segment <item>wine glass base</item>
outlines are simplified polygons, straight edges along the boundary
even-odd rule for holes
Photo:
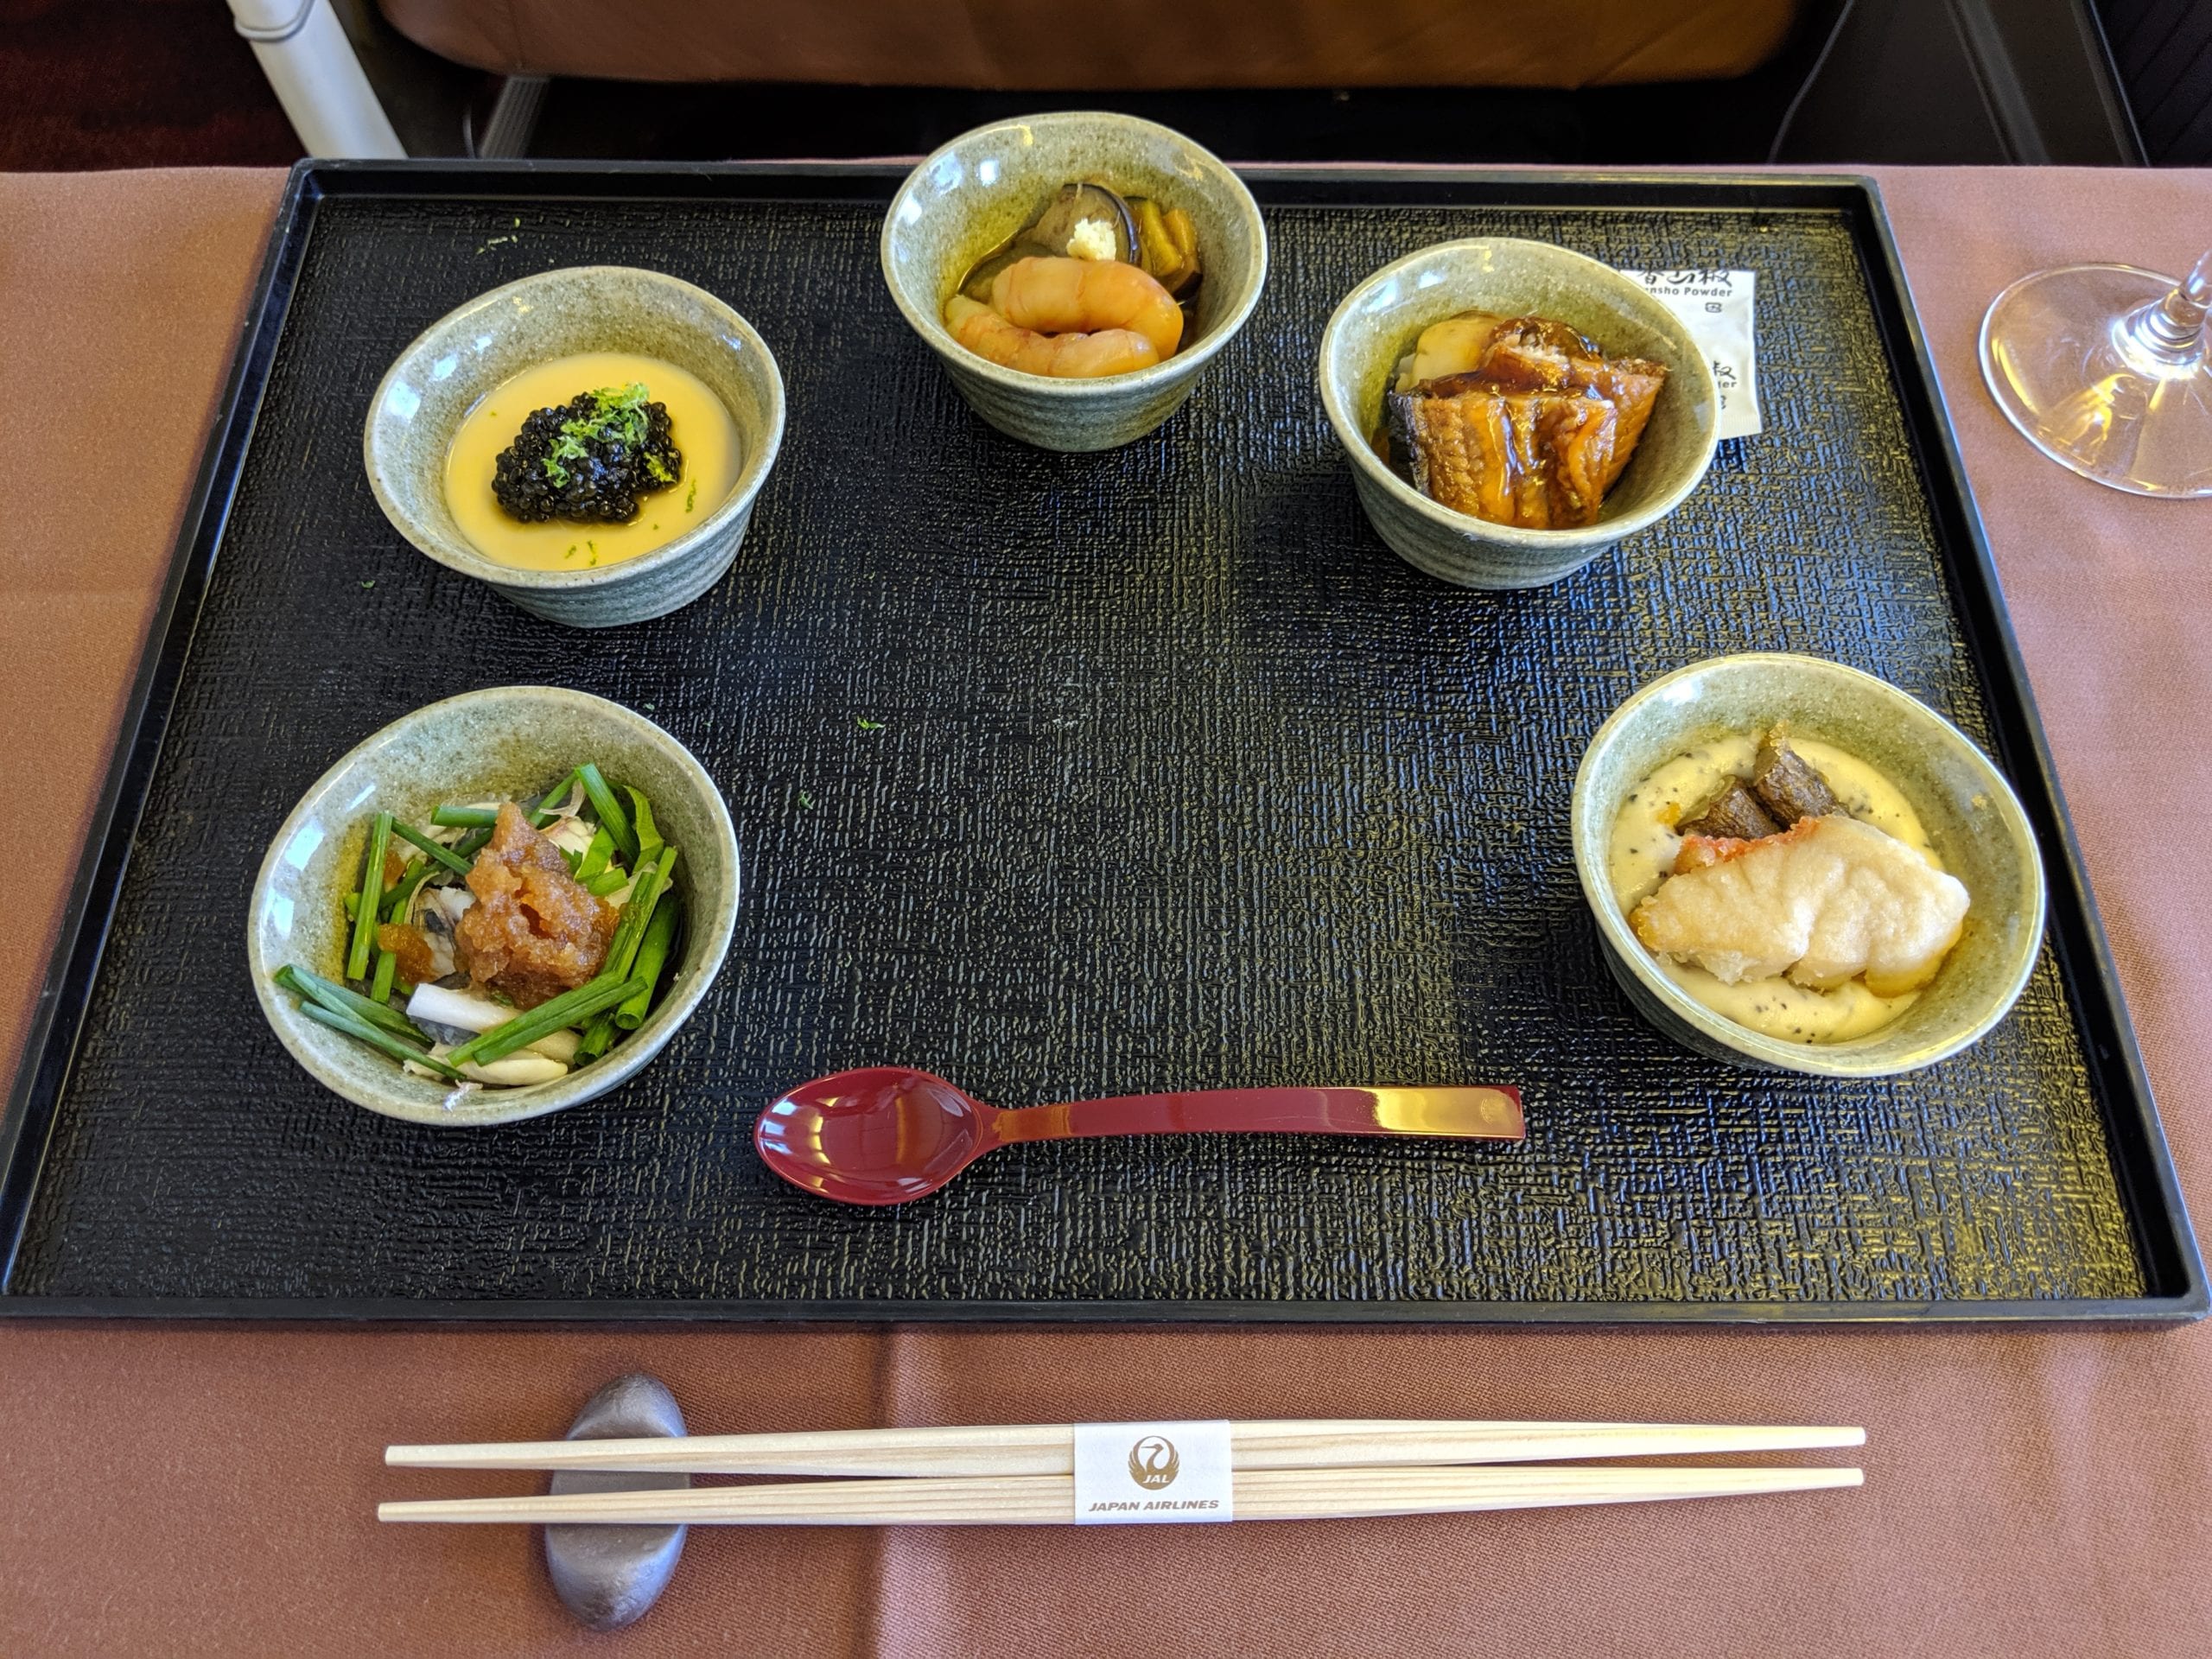
[[[2177,279],[2123,265],[2078,265],[2041,271],[2022,278],[1997,296],[1984,320],[1979,347],[1985,379],[1998,406],[2028,440],[2052,460],[2100,484],[2136,494],[2181,498],[2212,496],[2212,378],[2202,351],[2164,355],[2146,348],[2128,320],[2174,289]]]

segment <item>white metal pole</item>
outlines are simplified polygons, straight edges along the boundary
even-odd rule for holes
[[[328,0],[228,0],[238,32],[248,41],[308,154],[316,157],[401,159],[406,153],[367,79]]]

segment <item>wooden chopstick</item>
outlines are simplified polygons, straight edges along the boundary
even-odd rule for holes
[[[1069,1475],[1074,1470],[1071,1424],[856,1430],[662,1438],[387,1446],[385,1461],[391,1466],[539,1470],[590,1470],[776,1475],[949,1477]],[[1232,1467],[1249,1471],[1411,1465],[1504,1464],[1587,1458],[1725,1453],[1861,1446],[1866,1435],[1859,1427],[1407,1420],[1277,1420],[1232,1423]]]
[[[1074,1480],[1071,1475],[810,1482],[801,1484],[385,1503],[377,1512],[381,1522],[466,1523],[868,1525],[1069,1524],[1075,1520]],[[1857,1467],[1665,1468],[1410,1467],[1252,1470],[1233,1476],[1236,1520],[1290,1520],[1529,1509],[1785,1492],[1859,1486],[1864,1477]]]

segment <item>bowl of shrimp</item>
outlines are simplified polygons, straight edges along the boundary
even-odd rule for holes
[[[1251,193],[1217,156],[1170,129],[1124,114],[1073,111],[1022,118],[977,129],[951,141],[918,166],[897,192],[880,233],[881,267],[894,302],[984,422],[1014,438],[1048,449],[1082,453],[1120,447],[1155,429],[1191,395],[1204,371],[1249,318],[1266,279],[1268,237]]]

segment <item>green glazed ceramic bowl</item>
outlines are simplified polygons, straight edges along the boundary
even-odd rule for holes
[[[647,1065],[696,1007],[721,966],[734,931],[739,890],[738,849],[723,798],[705,770],[677,741],[643,715],[603,698],[555,687],[520,686],[479,690],[428,705],[364,741],[316,781],[276,834],[251,891],[246,938],[248,967],[263,1010],[277,1037],[307,1071],[332,1090],[371,1110],[420,1123],[474,1128],[543,1116],[598,1097]],[[550,1084],[518,1089],[465,1090],[408,1074],[387,1057],[307,1018],[271,976],[288,963],[340,981],[348,933],[342,899],[359,874],[370,821],[380,809],[420,825],[439,801],[537,794],[584,760],[594,760],[611,779],[645,791],[664,837],[681,850],[675,880],[684,906],[683,945],[645,1022],[599,1060]]]
[[[1604,723],[1586,749],[1573,789],[1571,830],[1575,862],[1611,972],[1641,1014],[1658,1029],[1700,1053],[1748,1065],[1834,1077],[1881,1077],[1923,1068],[1965,1049],[1995,1027],[2014,1005],[2036,963],[2045,918],[2045,881],[2033,835],[2017,797],[1992,762],[1961,732],[1917,700],[1872,676],[1822,659],[1784,654],[1747,654],[1708,659],[1662,677],[1638,690]],[[1684,747],[1715,735],[1762,731],[1781,719],[1796,734],[1842,749],[1880,770],[1913,804],[1945,868],[1967,887],[1971,902],[1961,938],[1935,979],[1895,1022],[1860,1039],[1831,1045],[1802,1045],[1770,1037],[1736,1024],[1700,1003],[1659,970],[1613,896],[1607,869],[1610,834],[1629,791]]]
[[[1000,123],[963,134],[925,160],[900,187],[882,227],[880,254],[885,279],[903,316],[942,361],[961,394],[987,423],[1017,439],[1054,451],[1096,451],[1124,445],[1157,428],[1190,396],[1203,372],[1248,319],[1264,283],[1268,240],[1256,204],[1240,180],[1212,154],[1169,129],[1135,118],[1104,112],[1059,112]],[[1198,233],[1202,271],[1194,327],[1174,356],[1147,370],[1092,379],[1059,379],[1001,367],[957,345],[943,322],[943,307],[973,264],[1011,238],[1065,182],[1087,179],[1189,212]]]
[[[1351,461],[1361,506],[1381,538],[1410,564],[1446,582],[1476,588],[1511,589],[1546,586],[1572,573],[1619,541],[1662,519],[1694,490],[1710,464],[1715,448],[1719,395],[1707,357],[1674,314],[1636,282],[1594,259],[1547,243],[1487,238],[1436,245],[1385,266],[1353,289],[1337,308],[1322,334],[1319,372],[1324,408]],[[1605,500],[1597,524],[1582,529],[1537,530],[1490,524],[1435,503],[1393,471],[1375,452],[1370,438],[1382,421],[1383,397],[1401,360],[1427,327],[1469,309],[1510,316],[1536,314],[1566,323],[1593,340],[1609,354],[1643,357],[1667,365],[1669,373],[1630,464]]]
[[[785,426],[785,399],[779,372],[766,344],[737,312],[706,291],[658,271],[596,265],[549,270],[493,289],[437,321],[400,353],[373,396],[364,434],[365,464],[376,499],[399,533],[429,558],[486,583],[528,612],[573,626],[605,627],[660,617],[698,598],[727,572],[747,530],[755,499],[776,458]],[[446,501],[444,465],[455,430],[480,398],[517,373],[552,359],[588,352],[631,352],[667,361],[694,374],[720,398],[736,423],[741,448],[741,471],[729,495],[690,531],[649,552],[594,569],[534,570],[499,563],[479,552],[456,524]]]

